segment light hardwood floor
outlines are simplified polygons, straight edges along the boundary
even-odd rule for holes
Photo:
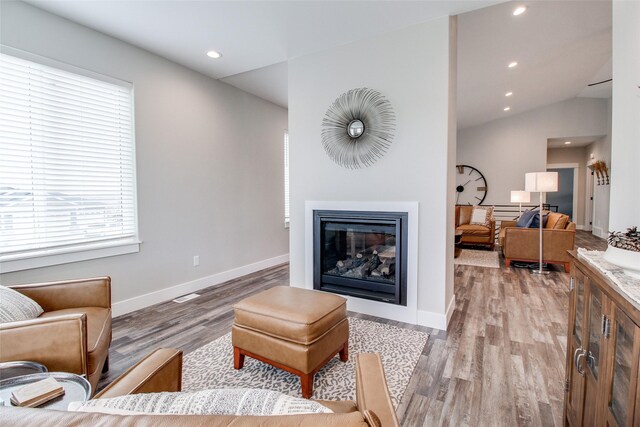
[[[398,410],[399,416],[404,426],[469,426],[562,425],[562,409],[568,302],[567,295],[569,276],[554,266],[551,275],[540,277],[532,275],[525,269],[505,269],[502,257],[500,269],[456,265],[455,276],[456,307],[447,332],[353,313],[359,317],[426,331],[431,334]],[[247,296],[271,287],[289,283],[288,266],[284,265],[259,272],[199,292],[202,296],[185,304],[163,303],[113,319],[113,341],[110,352],[111,368],[101,381],[101,388],[154,348],[163,347],[178,347],[187,353],[228,332],[233,318],[232,305]],[[577,231],[576,246],[602,250],[606,249],[606,242],[586,232]]]

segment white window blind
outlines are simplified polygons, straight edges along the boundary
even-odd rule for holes
[[[284,136],[284,208],[285,224],[288,224],[290,220],[290,211],[289,188],[289,138],[288,131],[285,131]]]
[[[124,82],[118,84],[78,74],[5,54],[0,55],[0,261],[5,261],[126,244],[137,240],[137,221],[135,183],[135,161],[133,131],[132,85]]]

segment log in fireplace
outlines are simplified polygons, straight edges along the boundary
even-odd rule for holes
[[[362,298],[406,306],[407,282],[407,213],[399,212],[378,212],[314,210],[314,289]]]

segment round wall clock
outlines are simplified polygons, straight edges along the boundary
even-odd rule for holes
[[[461,205],[481,205],[485,198],[487,193],[487,183],[485,178],[479,170],[469,165],[456,165],[456,204]]]

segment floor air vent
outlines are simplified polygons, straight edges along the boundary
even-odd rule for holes
[[[200,296],[201,295],[194,293],[189,294],[175,299],[172,301],[178,303],[183,303],[191,300],[196,298]]]

